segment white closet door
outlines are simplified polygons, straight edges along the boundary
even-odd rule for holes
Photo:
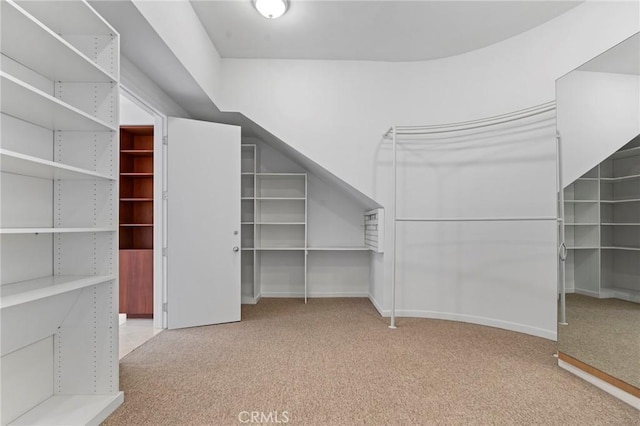
[[[168,124],[168,295],[168,325],[170,329],[239,321],[241,301],[240,266],[241,257],[240,246],[240,158],[241,133],[239,127],[170,117]]]

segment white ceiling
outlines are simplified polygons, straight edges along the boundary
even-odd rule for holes
[[[445,1],[405,1],[361,0],[351,1],[329,0],[289,0],[289,10],[281,18],[269,20],[261,16],[252,6],[252,0],[191,0],[193,7],[222,57],[238,58],[311,59],[397,61],[419,61],[452,56],[487,46],[526,31],[548,21],[579,4],[582,0],[474,1],[449,0]]]
[[[582,71],[602,72],[623,74],[640,75],[640,33],[638,33],[608,50],[578,68]]]

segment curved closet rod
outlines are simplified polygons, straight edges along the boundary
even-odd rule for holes
[[[439,125],[413,126],[392,126],[384,135],[385,138],[394,133],[397,135],[423,135],[453,132],[476,129],[510,122],[541,114],[556,109],[556,101],[551,101],[544,104],[500,115],[480,119],[461,122]]]
[[[393,160],[392,164],[393,176],[393,196],[392,209],[393,225],[392,256],[391,315],[389,328],[396,329],[395,301],[396,285],[396,270],[397,256],[396,251],[397,223],[403,221],[432,221],[428,218],[397,218],[397,154],[398,136],[403,135],[414,136],[455,132],[483,128],[515,121],[545,113],[556,109],[556,102],[552,101],[543,104],[504,114],[475,120],[441,125],[419,126],[393,126],[384,134],[383,138],[391,137],[393,145]],[[475,221],[534,220],[555,220],[563,222],[563,212],[559,211],[559,218],[544,217],[526,218],[481,218],[447,219],[448,220]],[[562,188],[561,182],[560,139],[558,135],[556,161],[558,169],[559,188]],[[561,323],[565,322],[564,295],[564,277],[562,277],[563,284],[561,294],[562,298]],[[564,229],[562,228],[560,252],[564,244]],[[562,262],[563,269],[559,273],[564,273],[564,262]],[[560,200],[562,203],[562,190]]]

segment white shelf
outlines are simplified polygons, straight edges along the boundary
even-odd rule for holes
[[[598,203],[599,200],[566,200],[565,198],[565,203],[579,204],[582,203]]]
[[[303,251],[306,249],[303,247],[256,247],[252,250],[263,251]]]
[[[640,223],[603,223],[600,225],[605,226],[640,226]]]
[[[600,293],[599,298],[615,298],[637,303],[640,303],[640,291],[637,291],[623,288],[613,287],[602,287]]]
[[[287,200],[296,200],[303,201],[307,199],[304,197],[253,197],[252,199],[260,200],[262,201]]]
[[[566,226],[597,226],[600,224],[596,223],[565,223]]]
[[[597,181],[600,180],[596,177],[591,177],[585,178],[587,177],[582,177],[575,180],[578,181]]]
[[[253,172],[241,172],[241,175],[246,176],[253,176],[256,174]]]
[[[9,74],[0,71],[2,100],[1,107],[3,113],[40,126],[53,130],[82,131],[118,131],[116,128],[80,110],[65,103],[42,91],[22,82]]]
[[[305,224],[305,222],[278,222],[270,221],[268,222],[263,221],[259,222],[256,222],[256,225],[300,225],[304,226]]]
[[[259,177],[273,178],[288,177],[298,177],[302,178],[306,176],[306,173],[282,173],[272,172],[268,173],[263,172],[259,173],[254,173]]]
[[[116,80],[74,47],[55,33],[11,3],[2,2],[2,44],[1,49],[3,54],[35,71],[52,81],[93,82],[110,82]],[[28,31],[29,37],[24,36]]]
[[[22,175],[54,180],[84,180],[97,179],[115,181],[116,178],[89,170],[79,168],[14,152],[6,150],[0,149],[0,171]]]
[[[623,158],[631,156],[640,155],[640,147],[637,147],[633,148],[620,150],[615,153],[607,159],[614,159]]]
[[[601,181],[606,182],[614,182],[627,181],[631,181],[640,180],[640,175],[629,175],[627,176],[616,177],[610,178],[601,178]]]
[[[81,228],[0,228],[0,234],[45,234],[49,233],[53,234],[66,233],[91,233],[110,232],[114,232],[118,229],[115,227],[85,227]]]
[[[55,4],[53,11],[48,0],[39,1],[27,0],[16,0],[15,2],[33,16],[55,32],[64,35],[112,36],[116,34],[115,29],[102,18],[87,2],[81,1],[63,1]]]
[[[617,200],[601,200],[601,203],[604,204],[612,204],[627,203],[640,202],[640,199],[634,198],[635,199]]]
[[[116,279],[116,276],[110,276],[105,275],[101,276],[51,276],[8,284],[0,286],[0,308],[2,309],[30,302],[36,300],[91,286]]]
[[[362,246],[362,247],[358,246],[358,247],[353,246],[355,247],[307,247],[308,252],[309,251],[371,251],[371,249],[367,247]]]
[[[30,425],[34,426],[39,425],[53,426],[54,425],[66,426],[77,425],[98,424],[105,420],[108,415],[118,407],[124,400],[123,392],[119,392],[113,395],[56,395],[49,398],[9,424],[14,426]]]
[[[604,250],[612,250],[631,251],[640,251],[640,248],[635,247],[631,247],[611,246],[604,246],[600,248]]]
[[[568,250],[596,250],[600,248],[600,247],[593,246],[577,247],[573,246],[575,247],[567,247]]]

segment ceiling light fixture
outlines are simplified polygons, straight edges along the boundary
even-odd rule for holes
[[[261,14],[265,17],[270,19],[274,19],[280,17],[286,12],[288,4],[287,5],[287,0],[254,0],[254,5],[257,10]]]

